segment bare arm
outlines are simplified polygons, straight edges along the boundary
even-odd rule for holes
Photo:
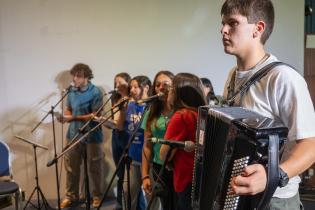
[[[68,107],[67,106],[64,112],[64,115],[62,116],[58,116],[57,119],[59,122],[64,123],[69,122],[67,123],[74,121],[87,121],[94,118],[94,117],[96,113],[97,112],[93,112],[88,114],[83,115],[73,116],[72,113],[71,109]]]
[[[73,120],[80,121],[87,121],[93,118],[95,117],[93,116],[97,113],[95,112],[90,113],[85,115],[80,115],[73,117]]]
[[[146,140],[151,137],[151,132],[147,131],[145,131],[144,136],[145,141],[144,142],[142,153],[142,182],[143,188],[146,193],[146,194],[151,195],[152,191],[152,186],[149,174],[150,168],[150,162],[152,158],[152,143]]]
[[[166,145],[162,145],[160,149],[160,159],[163,161],[167,160],[166,159],[167,154],[170,149],[171,149],[170,146]],[[172,160],[177,150],[178,149],[173,149],[169,158],[168,161]]]
[[[112,108],[114,113],[112,119],[108,119],[110,118],[107,116],[101,116],[99,117],[95,116],[94,119],[95,121],[100,122],[106,120],[102,125],[106,127],[106,128],[113,129],[117,129],[117,125],[118,119],[120,112],[118,108],[116,107],[117,108]]]
[[[297,143],[293,148],[288,159],[284,162],[280,164],[280,167],[287,173],[290,178],[300,174],[310,167],[315,161],[315,137],[311,137],[311,138],[304,139],[297,141]]]
[[[126,118],[128,103],[126,103],[122,105],[119,112],[118,113],[118,117],[116,118],[117,128],[118,130],[122,130],[124,129],[124,125]],[[117,102],[120,103],[120,101]]]
[[[144,143],[142,153],[142,177],[149,175],[149,165],[150,161],[152,158],[152,143],[146,140],[152,136],[151,133],[152,132],[145,131],[144,136]]]
[[[120,111],[118,107],[117,107],[113,109],[114,114],[113,115],[113,119],[111,120],[114,126],[115,124],[116,128],[117,128],[118,121],[120,113]]]
[[[119,112],[119,116],[117,122],[117,129],[119,130],[123,130],[124,128],[124,124],[126,117],[126,112],[122,110]]]

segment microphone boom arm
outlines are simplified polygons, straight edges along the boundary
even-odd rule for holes
[[[61,101],[63,101],[64,98],[69,94],[70,90],[71,89],[67,89],[66,93],[64,94],[63,95],[55,105],[51,106],[51,110],[48,112],[46,114],[36,125],[31,131],[32,134],[42,123],[48,116],[50,114],[54,115],[54,110]]]
[[[82,135],[78,140],[74,141],[74,139],[71,140],[72,143],[68,145],[62,153],[61,153],[56,157],[49,161],[48,160],[47,167],[49,167],[53,164],[61,157],[70,150],[74,147],[80,142],[84,142],[84,139],[92,132],[101,126],[101,125],[109,120],[111,116],[109,116],[99,122],[99,124],[98,124],[92,128],[87,132]],[[118,109],[114,111],[114,114],[118,112],[120,110]],[[75,136],[77,137],[79,134]]]

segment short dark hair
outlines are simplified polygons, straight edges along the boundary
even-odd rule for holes
[[[202,84],[200,80],[196,75],[188,73],[178,73],[175,77],[173,81],[173,101],[174,111],[176,111],[181,108],[188,108],[196,110],[200,106],[206,105],[207,104],[204,93]]]
[[[90,80],[94,77],[91,69],[88,65],[82,63],[78,63],[74,65],[70,71],[70,74],[74,76],[76,75],[81,76],[85,77],[83,78],[88,78],[88,80]]]
[[[264,21],[266,23],[266,27],[264,33],[262,34],[261,41],[262,44],[265,44],[273,30],[274,24],[274,16],[275,18],[274,8],[272,3],[271,0],[226,0],[222,6],[221,11],[221,16],[226,15],[239,14],[244,16],[247,17],[248,23],[256,23],[260,21]]]

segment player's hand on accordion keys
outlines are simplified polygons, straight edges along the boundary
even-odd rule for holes
[[[261,192],[265,190],[267,181],[267,176],[266,171],[263,165],[259,164],[253,164],[246,167],[245,167],[244,171],[242,175],[239,175],[233,178],[231,184],[233,192],[234,193],[238,195],[254,195]]]

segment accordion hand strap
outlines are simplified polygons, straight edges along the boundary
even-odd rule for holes
[[[262,197],[257,207],[257,210],[264,210],[268,206],[273,195],[279,183],[279,136],[277,135],[269,135],[268,152],[268,156],[267,177],[267,181],[266,188]]]

